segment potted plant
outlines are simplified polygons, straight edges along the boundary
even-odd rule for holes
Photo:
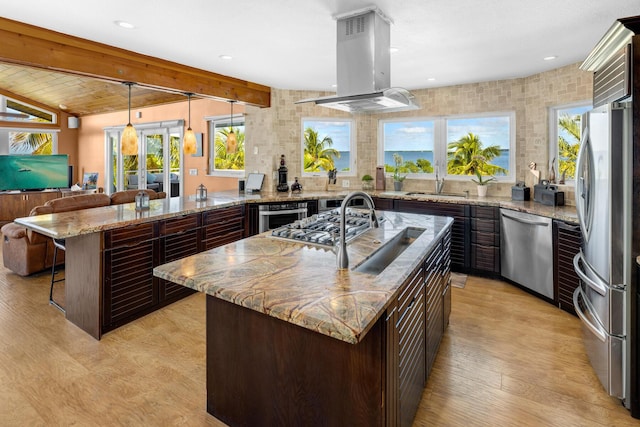
[[[476,169],[475,173],[477,177],[477,179],[472,178],[472,182],[473,181],[477,184],[477,188],[478,196],[481,197],[485,197],[487,193],[488,185],[489,182],[496,181],[494,177],[487,178],[483,178],[483,176],[480,172],[480,171]]]
[[[406,177],[406,175],[403,176],[399,174],[399,170],[403,162],[402,156],[395,152],[393,155],[395,166],[393,177],[394,183],[394,191],[402,191],[403,183]]]
[[[362,178],[362,189],[366,191],[369,190],[373,190],[373,178],[370,174],[365,174]]]

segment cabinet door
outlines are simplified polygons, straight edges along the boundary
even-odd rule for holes
[[[0,222],[4,223],[13,221],[16,218],[27,216],[24,213],[25,208],[24,207],[24,195],[16,193],[14,194],[4,194],[0,195]]]
[[[157,223],[145,223],[104,232],[105,250],[103,254],[104,278],[103,307],[103,332],[111,330],[135,318],[143,315],[153,310],[159,299],[157,282],[153,275],[153,267],[157,265],[158,255]]]
[[[200,214],[191,214],[165,220],[160,222],[160,259],[159,264],[163,264],[199,253],[200,243]],[[159,298],[160,302],[178,299],[194,292],[192,289],[162,279],[158,279],[159,285]]]
[[[554,240],[554,289],[555,299],[559,307],[564,310],[575,315],[575,309],[573,305],[573,292],[579,285],[579,279],[573,267],[573,258],[579,251],[582,244],[582,235],[579,225],[556,220],[555,219],[553,224]]]
[[[385,425],[388,427],[396,427],[399,423],[398,400],[398,369],[399,365],[398,358],[398,334],[397,323],[398,319],[397,300],[387,309],[385,320],[385,341],[384,345],[385,353],[385,400]]]

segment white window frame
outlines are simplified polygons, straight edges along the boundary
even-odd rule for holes
[[[546,168],[542,168],[543,170],[547,170],[551,163],[552,159],[556,159],[554,166],[558,180],[560,178],[559,163],[559,151],[558,140],[559,136],[558,129],[558,114],[561,110],[565,110],[575,108],[586,107],[587,111],[592,108],[592,100],[585,100],[572,103],[553,106],[549,107],[548,117],[549,121],[549,164]],[[575,185],[575,179],[566,179],[565,185]]]
[[[384,136],[383,127],[384,123],[398,121],[434,121],[434,136],[433,161],[434,173],[415,173],[407,174],[408,179],[435,179],[435,171],[439,171],[439,177],[445,177],[449,180],[456,181],[467,181],[472,177],[468,175],[459,175],[447,174],[447,121],[450,120],[479,118],[502,117],[509,117],[509,174],[504,176],[495,176],[496,180],[502,182],[515,182],[516,176],[515,172],[516,164],[516,115],[515,111],[500,111],[498,112],[491,112],[433,117],[426,116],[422,117],[398,118],[379,121],[378,132],[378,165],[384,165]],[[387,176],[392,176],[392,173],[386,173]]]
[[[322,122],[333,122],[348,123],[350,128],[349,143],[349,171],[342,171],[338,170],[338,177],[357,177],[357,163],[356,159],[357,155],[357,151],[356,124],[355,119],[351,118],[317,117],[301,117],[300,126],[301,131],[300,136],[300,155],[301,173],[303,177],[326,177],[328,171],[312,172],[304,172],[304,156],[305,142],[304,138],[305,126],[305,122],[311,122],[315,121]]]
[[[438,146],[439,134],[441,131],[441,125],[437,122],[441,119],[437,117],[403,117],[401,118],[396,118],[380,120],[378,122],[378,165],[385,166],[384,126],[386,123],[405,122],[424,122],[426,121],[433,122],[434,134],[433,161],[432,165],[435,171],[431,173],[410,173],[406,174],[407,178],[414,179],[431,179],[435,178],[436,164],[438,157],[436,152],[440,149]],[[386,172],[386,175],[390,177],[393,173]]]
[[[209,133],[208,142],[209,151],[208,156],[208,165],[207,176],[230,177],[242,178],[245,177],[247,151],[246,130],[246,125],[245,116],[243,113],[233,114],[233,127],[242,126],[245,128],[245,169],[241,170],[231,170],[227,169],[223,170],[219,170],[215,169],[215,128],[216,124],[225,123],[231,123],[231,115],[212,116],[205,117]]]

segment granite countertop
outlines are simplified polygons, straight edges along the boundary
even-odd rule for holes
[[[379,214],[385,218],[379,228],[368,230],[347,246],[351,270],[339,270],[336,266],[336,256],[333,251],[270,237],[268,232],[154,268],[154,275],[221,299],[350,343],[358,343],[393,300],[402,284],[432,248],[435,240],[451,226],[453,218],[380,211]],[[368,257],[379,247],[407,227],[426,229],[409,247],[378,275],[356,272],[351,269]]]
[[[298,200],[340,199],[351,191],[306,191],[297,194],[285,193],[266,193],[242,194],[235,191],[211,193],[206,201],[196,202],[194,196],[178,197],[150,201],[150,210],[136,213],[133,203],[52,214],[41,215],[16,219],[15,222],[50,237],[62,239],[152,221],[164,219],[220,208],[249,203],[287,202]],[[385,191],[381,192],[372,191],[368,194],[374,197],[394,199],[428,201],[483,206],[495,206],[544,216],[571,222],[578,222],[575,207],[569,206],[552,207],[531,201],[513,201],[509,198],[468,196],[469,198],[437,195],[413,195],[406,192]]]

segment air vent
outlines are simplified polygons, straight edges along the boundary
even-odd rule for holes
[[[351,18],[345,21],[345,36],[352,36],[356,34],[364,33],[365,31],[366,16],[359,16]],[[354,30],[354,25],[355,27],[355,33]]]

